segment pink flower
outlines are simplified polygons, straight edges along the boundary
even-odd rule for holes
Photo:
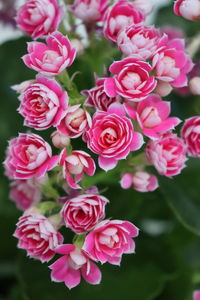
[[[40,136],[33,134],[19,134],[19,136],[9,141],[9,146],[7,152],[7,157],[4,163],[6,169],[6,173],[9,178],[18,179],[26,179],[34,177],[38,178],[42,177],[45,173],[55,167],[58,160],[58,156],[52,156],[52,151],[50,145],[46,142]]]
[[[126,117],[125,112],[121,104],[113,104],[109,107],[107,112],[96,112],[93,118],[92,127],[86,132],[85,139],[90,150],[99,155],[98,163],[101,168],[107,171],[113,168],[118,164],[118,160],[125,159],[131,151],[139,150],[143,144],[143,136],[139,133],[135,132],[131,121]]]
[[[157,83],[154,76],[149,75],[152,70],[152,68],[149,63],[143,61],[137,58],[129,57],[122,60],[114,62],[110,67],[110,72],[115,75],[113,78],[107,78],[104,85],[106,94],[111,97],[115,97],[119,95],[130,101],[138,102],[142,100],[155,89]]]
[[[101,273],[98,267],[94,263],[90,261],[85,253],[73,244],[65,244],[58,247],[55,251],[57,253],[63,255],[51,265],[48,267],[52,270],[51,273],[51,280],[55,282],[64,282],[66,286],[70,289],[76,286],[80,283],[81,275],[85,281],[93,285],[100,283],[101,279]]]
[[[118,35],[120,31],[133,24],[143,23],[145,18],[141,10],[133,3],[126,0],[120,0],[111,6],[105,18],[104,33],[105,37],[109,39],[114,42],[116,42]]]
[[[193,296],[193,300],[200,300],[200,291],[199,290],[195,290],[197,291],[194,291]]]
[[[77,104],[79,105],[70,106],[65,113],[63,118],[57,128],[60,132],[70,137],[71,138],[76,138],[83,134],[91,125],[91,118],[89,113],[85,110],[81,108],[81,104]]]
[[[200,116],[195,116],[186,120],[182,128],[181,132],[181,136],[187,146],[187,151],[190,156],[196,157],[200,157]]]
[[[69,39],[65,36],[58,32],[53,33],[48,35],[46,39],[47,44],[39,42],[28,42],[28,54],[22,57],[23,60],[26,66],[44,75],[57,75],[63,71],[72,64],[75,58],[76,53],[76,49],[71,46]]]
[[[123,175],[120,181],[120,184],[123,189],[128,189],[132,186],[133,180],[133,175],[130,173],[127,173],[123,174]]]
[[[68,155],[66,149],[63,149],[60,155],[59,163],[63,168],[63,176],[66,180],[69,186],[73,189],[77,189],[82,188],[77,184],[83,177],[85,172],[88,176],[93,176],[95,172],[96,167],[95,166],[94,160],[90,157],[90,155],[83,151],[72,151],[71,155]]]
[[[104,220],[95,227],[93,231],[92,231],[86,236],[83,248],[91,258],[102,263],[108,262],[115,265],[120,265],[121,258],[124,253],[128,254],[135,252],[135,244],[132,238],[138,236],[138,228],[134,225],[128,221],[114,220]]]
[[[25,4],[20,7],[17,12],[16,22],[17,22],[19,28],[27,34],[32,36],[33,39],[37,39],[45,36],[52,32],[57,30],[63,14],[62,9],[58,5],[57,0],[27,0]]]
[[[57,148],[64,148],[70,145],[70,138],[67,136],[63,134],[58,131],[54,131],[51,135],[51,137],[53,145]]]
[[[104,197],[99,195],[93,194],[83,194],[71,199],[67,200],[64,205],[61,212],[64,221],[66,226],[68,227],[77,234],[82,234],[87,232],[94,228],[100,220],[102,220],[105,216],[105,205],[110,201]]]
[[[200,18],[200,0],[177,0],[174,4],[174,12],[176,15],[184,17],[185,19],[192,20],[199,20]]]
[[[144,171],[138,171],[134,174],[133,175],[132,180],[133,184],[133,188],[137,191],[142,192],[148,192],[156,190],[158,187],[158,181],[156,176],[152,174],[150,174]]]
[[[182,169],[186,166],[185,163],[187,161],[186,154],[186,147],[182,139],[177,137],[177,135],[170,132],[160,137],[160,139],[155,141],[149,141],[146,148],[146,156],[150,163],[152,163],[157,170],[159,174],[164,175],[170,177],[180,174]]]
[[[147,136],[152,139],[158,139],[161,135],[167,131],[171,130],[181,122],[180,118],[172,117],[168,117],[171,110],[170,106],[170,102],[164,101],[156,94],[152,94],[139,103],[138,104],[136,109],[130,105],[126,103],[126,109],[129,116],[138,122],[139,125],[142,130],[143,134]]]
[[[67,92],[63,92],[59,84],[53,79],[49,79],[43,76],[39,75],[36,78],[35,82],[30,84],[22,93],[19,97],[20,105],[18,110],[21,115],[25,118],[24,123],[25,126],[31,127],[37,130],[43,130],[48,128],[52,126],[57,126],[60,122],[67,108],[68,104],[68,97]]]
[[[192,70],[193,64],[190,58],[186,55],[185,50],[184,40],[178,39],[174,39],[169,41],[165,48],[158,53],[156,53],[153,59],[153,67],[156,73],[156,78],[162,81],[170,83],[173,87],[182,87],[187,85],[187,79],[186,74]]]
[[[55,230],[55,229],[48,219],[42,215],[38,214],[26,214],[19,218],[16,230],[14,234],[14,237],[18,238],[18,248],[26,250],[29,257],[41,260],[41,262],[45,262],[50,260],[54,257],[55,251],[54,251],[57,246],[63,242],[63,238],[61,234]]]

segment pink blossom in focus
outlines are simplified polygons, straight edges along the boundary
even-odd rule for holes
[[[200,0],[176,0],[174,4],[174,13],[179,16],[181,16],[186,19],[191,20],[199,20],[200,18]]]
[[[51,135],[51,137],[53,145],[57,148],[64,148],[70,145],[70,138],[67,136],[63,134],[58,131],[54,131]]]
[[[36,42],[36,41],[28,43],[28,54],[24,55],[22,58],[26,66],[38,72],[48,76],[53,75],[57,75],[59,74],[72,64],[75,58],[76,53],[76,49],[72,47],[71,43],[67,37],[58,32],[53,33],[48,35],[46,39],[46,44],[41,42]]]
[[[101,273],[98,267],[93,262],[89,260],[88,256],[79,248],[72,244],[65,244],[58,247],[54,252],[63,255],[51,265],[48,267],[52,270],[51,273],[51,280],[55,282],[64,282],[66,286],[70,289],[78,285],[81,280],[81,275],[85,281],[93,285],[99,284],[101,280]]]
[[[123,189],[128,189],[132,186],[133,180],[133,175],[130,173],[127,173],[123,174],[123,175],[120,181],[120,184]]]
[[[105,220],[101,222],[86,236],[83,248],[89,256],[93,259],[102,263],[108,262],[115,265],[120,265],[121,259],[123,254],[135,253],[135,244],[132,238],[137,237],[138,235],[138,228],[134,225],[128,221],[114,220]]]
[[[193,300],[200,300],[200,291],[199,290],[195,290],[197,291],[194,291],[193,296]]]
[[[20,7],[17,12],[16,22],[18,26],[21,30],[27,34],[32,36],[33,39],[36,39],[47,36],[48,34],[53,32],[57,30],[63,14],[62,9],[58,5],[58,0],[27,0],[25,4]]]
[[[200,157],[200,116],[195,116],[186,120],[182,128],[181,132],[181,136],[187,146],[187,151],[190,156],[196,157]]]
[[[54,257],[55,251],[54,251],[57,246],[63,242],[63,238],[61,234],[55,230],[55,229],[48,219],[42,215],[38,214],[26,214],[19,218],[14,235],[18,240],[18,248],[26,250],[29,257],[34,258],[41,260],[41,262],[45,262],[50,260]]]
[[[152,174],[150,174],[144,171],[138,171],[134,174],[133,175],[132,180],[133,184],[133,188],[137,191],[142,192],[148,192],[156,190],[158,187],[158,181],[156,176]]]

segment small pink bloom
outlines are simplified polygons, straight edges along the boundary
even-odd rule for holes
[[[190,90],[193,95],[200,95],[200,77],[193,77],[189,82],[189,88]]]
[[[114,42],[116,42],[118,35],[121,31],[122,30],[129,26],[133,24],[143,23],[145,18],[141,10],[133,3],[126,0],[120,0],[115,3],[115,4],[111,6],[105,18],[104,33],[105,37],[109,39]]]
[[[176,39],[184,39],[185,37],[184,31],[180,28],[174,26],[168,25],[164,26],[163,26],[160,28],[161,32],[166,34],[169,40]]]
[[[58,247],[54,252],[63,255],[51,265],[48,267],[52,270],[51,273],[51,280],[55,282],[64,282],[66,286],[70,289],[78,285],[81,280],[81,275],[85,281],[93,285],[99,284],[101,280],[101,273],[98,267],[92,262],[89,259],[85,252],[80,249],[72,244],[65,244]]]
[[[19,222],[17,223],[17,227],[14,234],[14,237],[18,238],[18,248],[26,250],[29,257],[41,260],[41,262],[45,262],[50,260],[54,257],[55,251],[54,251],[57,246],[63,242],[63,238],[61,234],[55,230],[55,229],[48,219],[42,215],[38,214],[26,214],[19,218]]]
[[[105,217],[105,205],[110,201],[104,197],[99,195],[93,194],[84,194],[78,196],[74,198],[68,199],[65,203],[62,209],[61,213],[66,226],[68,227],[77,234],[82,234],[87,232],[93,229],[97,224],[101,220]]]
[[[115,97],[119,95],[130,101],[138,102],[142,100],[156,88],[157,82],[155,79],[155,77],[150,75],[152,68],[149,63],[143,61],[137,58],[129,57],[122,60],[114,62],[110,67],[110,72],[116,76],[106,79],[104,85],[106,94],[111,97]]]
[[[197,291],[194,291],[193,296],[193,300],[200,300],[200,291],[199,290],[195,290]]]
[[[132,186],[133,180],[133,175],[130,173],[125,173],[122,177],[120,181],[120,184],[123,189],[128,189]]]
[[[7,152],[7,157],[4,163],[6,170],[6,174],[9,178],[14,179],[26,179],[34,177],[39,178],[43,176],[48,171],[55,167],[58,160],[58,156],[52,156],[52,151],[50,145],[43,139],[39,136],[34,134],[19,134],[19,136],[10,140]]]
[[[21,30],[27,34],[32,36],[33,39],[36,39],[47,36],[48,34],[57,30],[63,14],[61,9],[58,5],[57,0],[27,0],[25,4],[20,7],[17,12],[16,22],[18,26]]]
[[[30,84],[22,93],[19,97],[20,105],[18,110],[21,115],[25,118],[24,123],[25,126],[31,127],[37,130],[43,130],[48,128],[52,126],[57,126],[60,122],[64,115],[68,105],[68,97],[67,92],[63,92],[60,86],[54,79],[50,79],[40,75],[38,75],[35,81]]]
[[[164,97],[168,95],[172,92],[173,88],[170,84],[170,83],[162,81],[158,81],[157,84],[156,89],[155,87],[154,93],[159,95],[160,97]]]
[[[137,121],[144,135],[145,135],[152,139],[159,139],[160,135],[166,132],[175,128],[181,121],[179,118],[173,117],[169,117],[171,111],[170,102],[164,101],[156,94],[152,94],[139,103],[138,104],[136,109],[128,104],[125,105],[128,115],[132,118]]]
[[[67,136],[63,134],[58,131],[54,131],[51,135],[51,137],[53,145],[57,148],[64,148],[70,145],[70,138]]]
[[[143,192],[148,192],[156,190],[158,187],[158,181],[156,176],[152,174],[150,174],[144,171],[137,171],[132,177],[133,187],[136,191]]]
[[[125,112],[121,104],[113,104],[109,107],[107,112],[97,112],[93,117],[92,127],[86,132],[85,139],[90,150],[99,155],[98,163],[101,168],[107,171],[113,168],[118,164],[118,160],[125,159],[131,151],[139,150],[143,144],[143,136],[139,133],[135,132],[131,121],[126,117]]]
[[[47,44],[40,42],[28,42],[28,54],[22,57],[23,60],[26,66],[44,75],[57,75],[59,74],[72,64],[75,58],[76,53],[76,49],[72,47],[71,43],[67,37],[58,32],[53,33],[48,35],[46,39]]]
[[[135,251],[135,244],[132,238],[137,237],[138,235],[138,228],[134,225],[128,221],[114,220],[104,220],[95,227],[93,231],[92,231],[86,236],[83,248],[89,256],[93,259],[102,263],[108,262],[115,265],[120,265],[122,255],[136,252]]]
[[[72,151],[71,155],[68,155],[66,149],[63,149],[60,155],[59,163],[63,168],[63,176],[66,180],[69,186],[73,189],[78,189],[81,187],[77,184],[83,177],[85,172],[88,176],[93,176],[95,172],[96,167],[95,166],[94,160],[90,157],[90,155],[83,151]]]
[[[135,6],[142,11],[145,16],[148,16],[153,10],[153,5],[152,0],[135,0],[134,3]]]
[[[176,15],[184,17],[185,19],[192,20],[199,20],[200,18],[200,0],[177,0],[174,4],[174,12]]]
[[[15,202],[17,206],[20,210],[24,211],[34,205],[38,203],[42,199],[42,195],[40,190],[38,186],[35,184],[34,184],[33,180],[29,179],[30,180],[17,180],[11,183],[11,188],[9,196],[11,200]]]
[[[182,139],[177,137],[177,135],[170,132],[160,137],[159,140],[153,141],[149,141],[146,148],[146,156],[150,163],[152,163],[157,170],[159,174],[164,175],[170,177],[180,174],[182,169],[186,166],[185,163],[187,161],[186,154],[186,147]]]
[[[195,116],[186,120],[182,128],[181,132],[181,136],[187,146],[187,151],[190,156],[196,157],[200,157],[200,116]]]

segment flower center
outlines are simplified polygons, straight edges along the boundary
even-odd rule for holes
[[[50,63],[50,64],[59,57],[59,55],[56,51],[50,50],[46,50],[43,57],[43,63],[47,63],[46,64]]]
[[[141,83],[141,78],[138,73],[132,72],[127,72],[127,73],[122,80],[122,83],[123,85],[127,90],[132,89],[136,89]]]
[[[157,126],[161,122],[161,118],[159,117],[158,110],[156,108],[152,107],[148,107],[146,108],[142,111],[141,116],[140,116],[144,126],[150,128]]]

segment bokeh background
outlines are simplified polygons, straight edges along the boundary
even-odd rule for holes
[[[100,286],[91,286],[83,282],[76,288],[70,291],[62,284],[51,283],[48,266],[27,258],[25,252],[16,248],[17,240],[12,236],[18,218],[21,214],[9,199],[9,183],[4,174],[2,163],[4,159],[7,141],[21,132],[28,130],[22,126],[24,120],[16,111],[18,104],[17,95],[10,89],[12,85],[34,77],[34,73],[24,66],[20,56],[26,53],[26,43],[29,39],[23,36],[16,30],[13,20],[15,0],[0,0],[0,68],[1,72],[0,87],[0,99],[1,103],[0,116],[0,170],[1,174],[0,178],[0,300],[76,300],[81,299],[94,300],[102,300],[106,299],[115,300],[129,299],[134,300],[191,300],[194,289],[200,288],[200,159],[190,159],[181,175],[171,179],[160,178],[160,187],[156,192],[144,194],[131,190],[125,191],[120,189],[117,178],[109,172],[106,177],[102,178],[99,187],[103,189],[107,188],[104,194],[111,202],[107,210],[107,215],[117,219],[126,219],[133,222],[140,228],[140,234],[136,241],[136,255],[124,255],[120,268],[107,264],[102,267],[103,280]],[[112,59],[105,47],[109,47],[107,43],[100,47],[98,43],[94,48],[86,51],[84,55],[77,59],[70,71],[72,73],[78,70],[82,71],[76,78],[76,82],[80,90],[92,87],[94,70],[101,76],[103,63],[111,64]],[[187,37],[187,43],[199,33],[199,23],[187,21],[173,14],[171,1],[158,0],[157,3],[163,6],[148,20],[158,26],[165,25],[171,25],[181,28]],[[192,96],[183,97],[173,92],[167,99],[172,102],[173,114],[183,119],[191,116],[200,114],[200,97]],[[40,134],[48,140],[51,130]],[[64,230],[65,237],[71,241],[71,234]],[[194,58],[195,62],[200,60],[200,54],[198,51]]]

